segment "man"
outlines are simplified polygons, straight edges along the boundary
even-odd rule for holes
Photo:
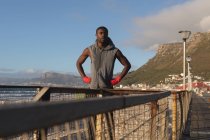
[[[121,80],[128,72],[131,67],[130,63],[127,59],[118,48],[116,48],[112,41],[108,36],[108,30],[106,27],[102,26],[96,29],[96,42],[92,45],[84,50],[80,57],[78,58],[77,63],[77,68],[82,78],[84,83],[90,84],[90,88],[93,89],[103,88],[107,88],[111,89],[114,85],[118,84]],[[122,71],[119,75],[114,78],[113,77],[114,64],[116,59],[116,57],[119,61],[124,67]],[[86,76],[86,75],[82,66],[82,65],[89,56],[91,60],[91,77]]]

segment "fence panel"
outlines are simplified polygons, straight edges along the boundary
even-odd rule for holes
[[[150,139],[153,140],[164,140],[171,139],[170,119],[171,119],[169,98],[170,92],[164,91],[149,91],[127,90],[99,90],[79,89],[56,87],[45,88],[43,87],[27,87],[25,90],[22,86],[21,89],[17,87],[11,87],[9,88],[0,88],[0,94],[11,91],[15,88],[15,92],[20,91],[28,90],[33,93],[31,96],[18,101],[17,97],[15,102],[23,103],[39,101],[40,103],[45,102],[49,102],[52,104],[43,105],[43,110],[47,108],[43,115],[38,114],[43,117],[45,113],[46,118],[50,115],[54,116],[55,122],[62,119],[60,115],[68,114],[71,119],[71,115],[86,114],[85,117],[79,117],[79,119],[57,123],[51,126],[34,129],[28,131],[11,137],[4,137],[4,139],[38,139],[40,138],[50,140],[54,139],[69,140],[87,140],[91,139],[104,140],[142,140]],[[174,92],[173,96],[177,98],[173,98],[177,106],[176,119],[172,118],[176,121],[176,127],[174,130],[177,135],[173,137],[179,138],[185,126],[187,117],[186,115],[188,111],[190,98],[189,94]],[[10,104],[13,100],[5,100],[1,98],[4,104]],[[59,112],[62,114],[57,114],[58,118],[50,113],[53,113],[54,108],[55,112]],[[57,110],[58,106],[64,110]],[[51,105],[55,105],[52,109]],[[87,110],[82,109],[87,107]],[[68,116],[64,116],[66,119]]]

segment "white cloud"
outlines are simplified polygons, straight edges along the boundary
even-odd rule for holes
[[[26,69],[25,72],[28,73],[35,73],[37,71],[33,69]]]
[[[41,77],[41,75],[45,72],[47,71],[44,70],[40,70],[29,68],[30,69],[20,70],[16,70],[4,68],[0,68],[0,77],[15,78],[36,78]]]
[[[41,74],[47,72],[46,70],[41,70],[30,68],[28,69],[27,69],[20,71],[20,73],[31,74]]]
[[[206,16],[208,17],[204,17],[200,22],[200,25],[203,30],[206,31],[210,31],[210,16]]]
[[[177,31],[184,30],[189,30],[193,32],[205,32],[209,30],[210,28],[210,10],[209,6],[210,4],[210,0],[190,0],[183,4],[177,5],[167,8],[164,9],[158,13],[157,14],[145,17],[138,17],[133,20],[135,26],[132,32],[133,38],[128,41],[130,45],[141,47],[144,49],[148,50],[158,47],[155,44],[167,43],[177,41],[181,41],[181,38]]]

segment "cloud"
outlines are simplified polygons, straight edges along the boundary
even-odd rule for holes
[[[18,72],[20,73],[29,74],[41,74],[47,72],[46,70],[40,70],[31,68],[27,68],[29,69],[25,69]]]
[[[48,71],[44,70],[39,70],[30,68],[28,69],[22,70],[16,71],[18,70],[9,69],[5,69],[1,68],[0,71],[0,77],[15,78],[23,78],[21,79],[27,78],[25,79],[32,78],[37,78],[42,76],[43,74],[44,73]]]
[[[210,31],[210,16],[206,16],[208,17],[204,17],[200,22],[200,25],[203,30],[206,31]]]
[[[26,69],[22,71],[22,72],[30,74],[35,73],[42,73],[42,71],[40,70],[38,70],[30,68],[28,69]]]
[[[146,50],[153,50],[158,47],[157,46],[158,44],[167,43],[178,41],[182,40],[181,39],[180,34],[179,36],[178,31],[183,30],[189,30],[193,32],[205,32],[209,30],[210,28],[210,10],[209,6],[210,4],[210,0],[191,0],[181,4],[177,5],[163,9],[163,10],[158,12],[157,14],[144,17],[138,17],[133,19],[134,27],[132,30],[132,39],[128,40],[129,45],[131,46],[135,46],[140,47]]]

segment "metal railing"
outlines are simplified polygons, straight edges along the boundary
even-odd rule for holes
[[[184,131],[188,113],[191,94],[185,91],[176,92],[166,91],[152,91],[130,90],[95,90],[78,88],[56,87],[23,86],[0,86],[0,101],[5,105],[0,105],[0,137],[8,139],[68,139],[74,140],[95,139],[100,140],[107,139],[130,139],[134,140],[145,139],[157,140],[180,139],[183,131]],[[29,91],[33,91],[32,97],[16,99],[18,98],[10,100],[3,98],[3,94],[12,93],[11,91],[22,93],[26,89]],[[14,104],[14,102],[18,103],[20,104]]]
[[[177,92],[172,92],[172,125],[172,140],[181,139],[183,135],[184,132],[185,134],[186,135],[190,135],[185,133],[189,133],[187,129],[189,129],[187,125],[188,116],[190,105],[192,94],[192,93],[185,91],[181,91]]]

